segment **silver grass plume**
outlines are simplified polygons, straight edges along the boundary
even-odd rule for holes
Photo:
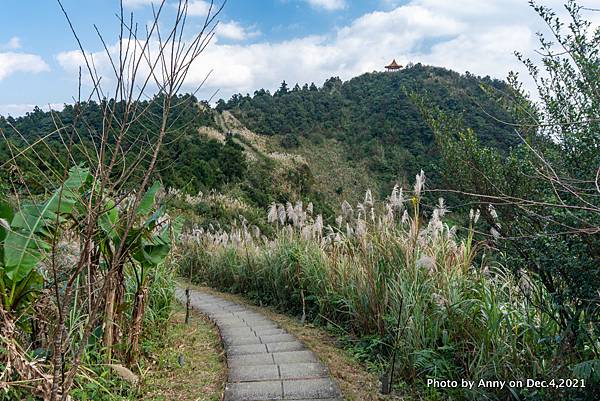
[[[372,207],[373,205],[373,200],[372,193],[370,189],[367,189],[366,194],[365,192],[364,204],[369,207]]]
[[[423,255],[417,260],[416,264],[418,268],[426,269],[429,273],[432,273],[436,271],[436,264],[435,260],[431,257],[426,255]]]
[[[394,207],[392,203],[388,203],[385,205],[386,211],[385,219],[384,220],[387,225],[392,224],[394,220]]]
[[[304,226],[304,224],[306,220],[307,215],[303,209],[303,205],[302,201],[298,201],[295,206],[294,209],[295,216],[295,220],[294,222],[295,226],[300,227]]]
[[[444,217],[448,210],[445,204],[445,200],[441,197],[439,198],[438,199],[438,203],[437,208],[439,212],[439,216],[440,218]]]
[[[339,232],[338,231],[335,235],[334,240],[336,244],[340,244],[342,242],[342,238]]]
[[[346,218],[348,218],[352,216],[353,210],[352,206],[345,200],[342,203],[341,207],[343,216]]]
[[[278,213],[278,218],[280,222],[281,225],[285,224],[286,217],[286,213],[285,208],[282,204],[279,204],[278,207],[277,211]]]
[[[242,241],[240,232],[241,231],[237,230],[231,234],[231,240],[234,245],[238,247],[240,246]]]
[[[488,205],[488,210],[493,219],[497,220],[498,219],[498,215],[493,205],[491,204]]]
[[[401,211],[404,207],[403,202],[404,202],[403,195],[403,189],[396,184],[394,187],[390,196],[390,203],[393,208],[397,211]]]
[[[319,214],[316,219],[314,225],[314,229],[319,238],[322,236],[323,226],[323,220],[322,215]]]
[[[312,238],[312,227],[307,225],[307,226],[302,227],[301,231],[301,235],[302,239],[307,240],[313,239]]]
[[[425,178],[425,174],[423,170],[421,170],[419,174],[417,174],[415,178],[414,191],[414,195],[418,197],[420,196],[424,186],[426,177]]]
[[[332,229],[331,225],[326,226],[326,230],[327,234],[323,237],[322,243],[325,244],[330,244],[335,242],[335,237],[337,234],[333,228]]]
[[[346,236],[348,237],[352,237],[354,235],[354,231],[352,227],[351,227],[349,223],[346,223]]]
[[[273,202],[268,209],[267,220],[269,224],[272,224],[276,222],[278,218],[278,213],[277,206],[275,202]]]
[[[404,210],[404,212],[402,216],[401,223],[404,224],[408,222],[409,222],[409,215],[407,210]]]
[[[337,216],[335,220],[337,226],[340,227],[341,227],[341,226],[343,222],[343,217],[340,215],[341,216]]]
[[[448,232],[448,237],[450,238],[454,238],[456,235],[457,230],[457,226],[452,226]]]
[[[367,232],[367,228],[366,221],[360,218],[358,218],[356,222],[356,236],[363,239]]]
[[[302,200],[298,200],[296,203],[295,208],[296,211],[299,212],[303,211],[303,204]]]
[[[495,221],[495,225],[497,228],[501,228],[502,227],[499,221],[498,222],[499,218],[498,215],[493,205],[489,203],[488,210],[491,216]],[[497,233],[497,234],[499,238],[500,234],[497,230],[493,230]],[[494,233],[491,234],[494,235]]]
[[[392,192],[390,196],[390,200],[393,204],[393,201],[397,198],[398,194],[399,191],[401,190],[398,184],[395,184],[393,188]]]
[[[312,215],[314,207],[312,202],[309,202],[308,206],[307,204],[307,208],[306,210],[307,214]]]
[[[229,236],[227,232],[223,232],[220,236],[219,240],[221,245],[227,245],[229,241]]]
[[[358,213],[357,218],[357,219],[361,219],[362,217],[366,215],[366,212],[364,204],[360,203],[358,203],[356,208]]]
[[[285,208],[287,216],[287,220],[290,221],[295,222],[296,218],[296,214],[293,205],[288,201],[286,204],[286,208]]]
[[[435,208],[433,212],[432,216],[428,224],[427,230],[435,241],[439,233],[443,230],[443,226],[442,222],[440,218],[440,209]]]

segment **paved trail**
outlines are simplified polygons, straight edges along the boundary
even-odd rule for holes
[[[327,368],[321,364],[315,354],[305,348],[303,344],[268,318],[240,304],[226,300],[220,297],[199,291],[191,291],[191,304],[193,308],[205,314],[218,326],[226,350],[228,369],[228,379],[225,389],[224,401],[265,401],[269,400],[326,401],[343,401],[339,388],[329,376]],[[185,295],[183,289],[178,289],[176,294],[178,299],[185,302]]]

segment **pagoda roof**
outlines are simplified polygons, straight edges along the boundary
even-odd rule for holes
[[[395,59],[393,59],[393,61],[388,65],[384,67],[387,69],[399,69],[403,67],[397,63]]]

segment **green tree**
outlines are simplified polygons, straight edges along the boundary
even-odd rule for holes
[[[600,29],[591,32],[591,23],[582,17],[582,8],[570,0],[565,6],[570,16],[569,24],[563,23],[550,8],[531,4],[552,32],[552,41],[540,35],[542,61],[540,65],[518,54],[536,83],[539,101],[530,101],[514,73],[509,76],[509,96],[491,91],[515,119],[514,129],[522,142],[507,155],[484,145],[477,139],[475,132],[439,111],[430,117],[444,162],[443,166],[449,187],[472,200],[476,198],[491,234],[490,239],[504,252],[506,265],[512,267],[516,274],[538,279],[542,283],[549,298],[538,298],[531,293],[531,301],[536,303],[540,310],[553,318],[560,330],[556,339],[555,357],[557,362],[583,377],[598,380],[600,369],[598,341],[600,334],[600,187]],[[597,388],[588,390],[589,399],[597,399]]]
[[[284,95],[288,93],[289,91],[287,83],[286,84],[285,80],[281,83],[280,87],[275,93],[276,96]]]

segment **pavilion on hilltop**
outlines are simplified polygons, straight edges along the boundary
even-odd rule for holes
[[[388,71],[393,71],[398,70],[402,68],[402,66],[398,64],[397,63],[395,59],[393,59],[391,63],[389,65],[385,66],[385,69]]]

